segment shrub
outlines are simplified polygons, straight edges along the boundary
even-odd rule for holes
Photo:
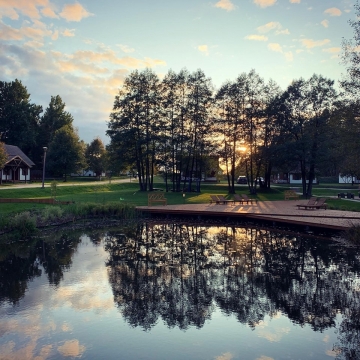
[[[51,221],[62,217],[64,212],[62,208],[58,206],[46,206],[41,212],[40,216],[42,221]]]
[[[36,217],[31,215],[30,211],[26,211],[15,215],[10,221],[9,226],[9,228],[15,231],[20,235],[23,236],[27,236],[32,234],[35,233],[36,229]]]

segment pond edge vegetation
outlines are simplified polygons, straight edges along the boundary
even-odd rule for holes
[[[15,236],[24,237],[28,237],[34,235],[40,228],[59,226],[68,223],[84,219],[90,219],[116,218],[120,220],[129,220],[139,216],[136,212],[135,206],[127,203],[117,203],[116,202],[103,204],[99,203],[78,203],[65,206],[58,206],[54,205],[46,206],[41,209],[31,210],[20,212],[11,216],[0,218],[0,235],[7,233],[11,233]]]

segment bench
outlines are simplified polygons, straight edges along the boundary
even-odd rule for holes
[[[167,200],[164,195],[165,194],[160,192],[156,192],[154,193],[149,193],[148,196],[148,206],[150,206],[154,203],[162,203],[163,205],[167,205]]]
[[[284,193],[285,200],[295,199],[299,199],[299,195],[293,190],[285,190]]]

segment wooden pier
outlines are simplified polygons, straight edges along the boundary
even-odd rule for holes
[[[355,212],[335,210],[315,209],[299,209],[296,205],[307,202],[307,200],[291,201],[258,201],[257,204],[196,204],[191,204],[159,206],[139,206],[135,209],[146,214],[161,214],[167,216],[188,216],[207,217],[228,218],[234,219],[238,218],[258,220],[263,220],[296,225],[337,230],[345,230],[355,225],[360,225],[360,212]]]

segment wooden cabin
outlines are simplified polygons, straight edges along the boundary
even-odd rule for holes
[[[5,145],[5,149],[7,154],[7,160],[4,167],[0,172],[0,181],[11,182],[26,182],[30,180],[30,169],[35,165],[22,151],[19,147],[12,145]]]

